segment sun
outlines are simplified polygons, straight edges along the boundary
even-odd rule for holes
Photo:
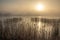
[[[42,4],[37,4],[35,7],[36,10],[39,11],[43,11],[44,9],[44,5]]]

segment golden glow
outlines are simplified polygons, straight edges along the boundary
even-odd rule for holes
[[[43,11],[44,9],[44,5],[42,4],[38,4],[35,6],[35,10],[39,11]]]
[[[38,24],[38,31],[39,31],[41,27],[42,29],[42,25],[40,21]]]

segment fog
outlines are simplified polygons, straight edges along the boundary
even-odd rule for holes
[[[0,36],[1,34],[0,39],[3,40],[60,40],[60,19],[58,18],[50,18],[52,17],[48,18],[49,17],[45,18],[47,17],[34,16],[14,16],[16,17],[13,16],[11,17],[4,17],[3,19],[3,16],[0,20],[0,26],[1,30],[0,28],[1,33]]]

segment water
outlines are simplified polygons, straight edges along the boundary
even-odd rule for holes
[[[1,40],[60,40],[59,38],[60,38],[60,33],[59,33],[60,32],[60,19],[59,18],[52,18],[52,17],[40,17],[40,16],[11,16],[11,17],[2,17],[0,21],[0,27],[1,27],[1,34],[0,33],[1,37],[0,36]],[[1,35],[2,34],[2,35]]]

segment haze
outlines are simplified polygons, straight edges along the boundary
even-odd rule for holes
[[[1,7],[0,12],[4,12],[4,13],[8,12],[12,14],[24,14],[22,15],[31,14],[35,14],[33,15],[38,14],[43,14],[43,15],[47,14],[51,15],[49,14],[55,15],[59,15],[60,13],[60,9],[59,11],[60,5],[60,1],[58,0],[1,0],[3,1],[0,0]],[[36,3],[40,3],[43,4],[44,8],[44,10],[40,11],[39,11],[34,7],[38,4]]]

